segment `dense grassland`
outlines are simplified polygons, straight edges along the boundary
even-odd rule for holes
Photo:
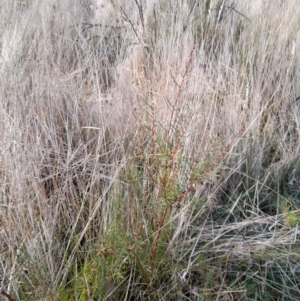
[[[260,0],[230,2],[225,0],[152,0],[109,1],[12,0],[0,2],[1,55],[0,70],[0,300],[86,301],[91,300],[229,300],[300,300],[300,229],[300,154],[300,8],[297,0],[266,1]]]

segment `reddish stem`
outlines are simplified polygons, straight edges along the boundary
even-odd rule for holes
[[[172,122],[174,117],[174,113],[176,108],[178,104],[179,98],[182,91],[182,88],[186,78],[188,72],[192,61],[193,55],[195,48],[196,43],[194,42],[192,49],[190,53],[189,59],[186,65],[186,67],[180,83],[179,86],[178,90],[175,97],[175,101],[172,109],[171,114],[169,125],[168,136],[168,143],[170,140],[170,135],[172,126]]]
[[[161,231],[162,229],[167,215],[168,207],[166,207],[164,212],[162,218],[159,223],[159,228],[156,234],[153,245],[152,258],[152,269],[154,265],[154,261],[156,257],[157,253],[158,242],[160,237]]]

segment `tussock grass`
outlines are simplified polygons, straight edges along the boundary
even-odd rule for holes
[[[300,78],[298,49],[299,45],[299,12],[295,1],[250,2],[236,1],[233,6],[227,1],[132,1],[125,4],[120,1],[7,1],[1,4],[0,136],[0,232],[1,298],[11,300],[299,300],[299,214],[300,179],[299,168]]]

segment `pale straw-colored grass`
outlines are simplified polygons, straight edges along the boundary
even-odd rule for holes
[[[297,280],[299,276],[298,234],[300,177],[299,170],[300,79],[299,44],[300,13],[296,1],[237,1],[233,4],[227,1],[130,1],[42,1],[5,1],[0,8],[1,48],[0,89],[0,233],[1,297],[13,300],[180,300],[298,300],[300,295]]]

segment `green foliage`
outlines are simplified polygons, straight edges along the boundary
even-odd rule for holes
[[[69,273],[70,280],[60,290],[59,298],[66,301],[73,300],[83,301],[90,300],[102,300],[106,296],[111,294],[114,299],[112,300],[120,300],[122,292],[121,288],[125,278],[130,270],[130,265],[133,261],[133,257],[129,249],[130,249],[132,241],[123,230],[122,231],[120,226],[116,227],[112,227],[106,234],[104,241],[98,241],[97,245],[97,249],[86,254],[82,254],[83,259],[82,263],[76,260]]]

